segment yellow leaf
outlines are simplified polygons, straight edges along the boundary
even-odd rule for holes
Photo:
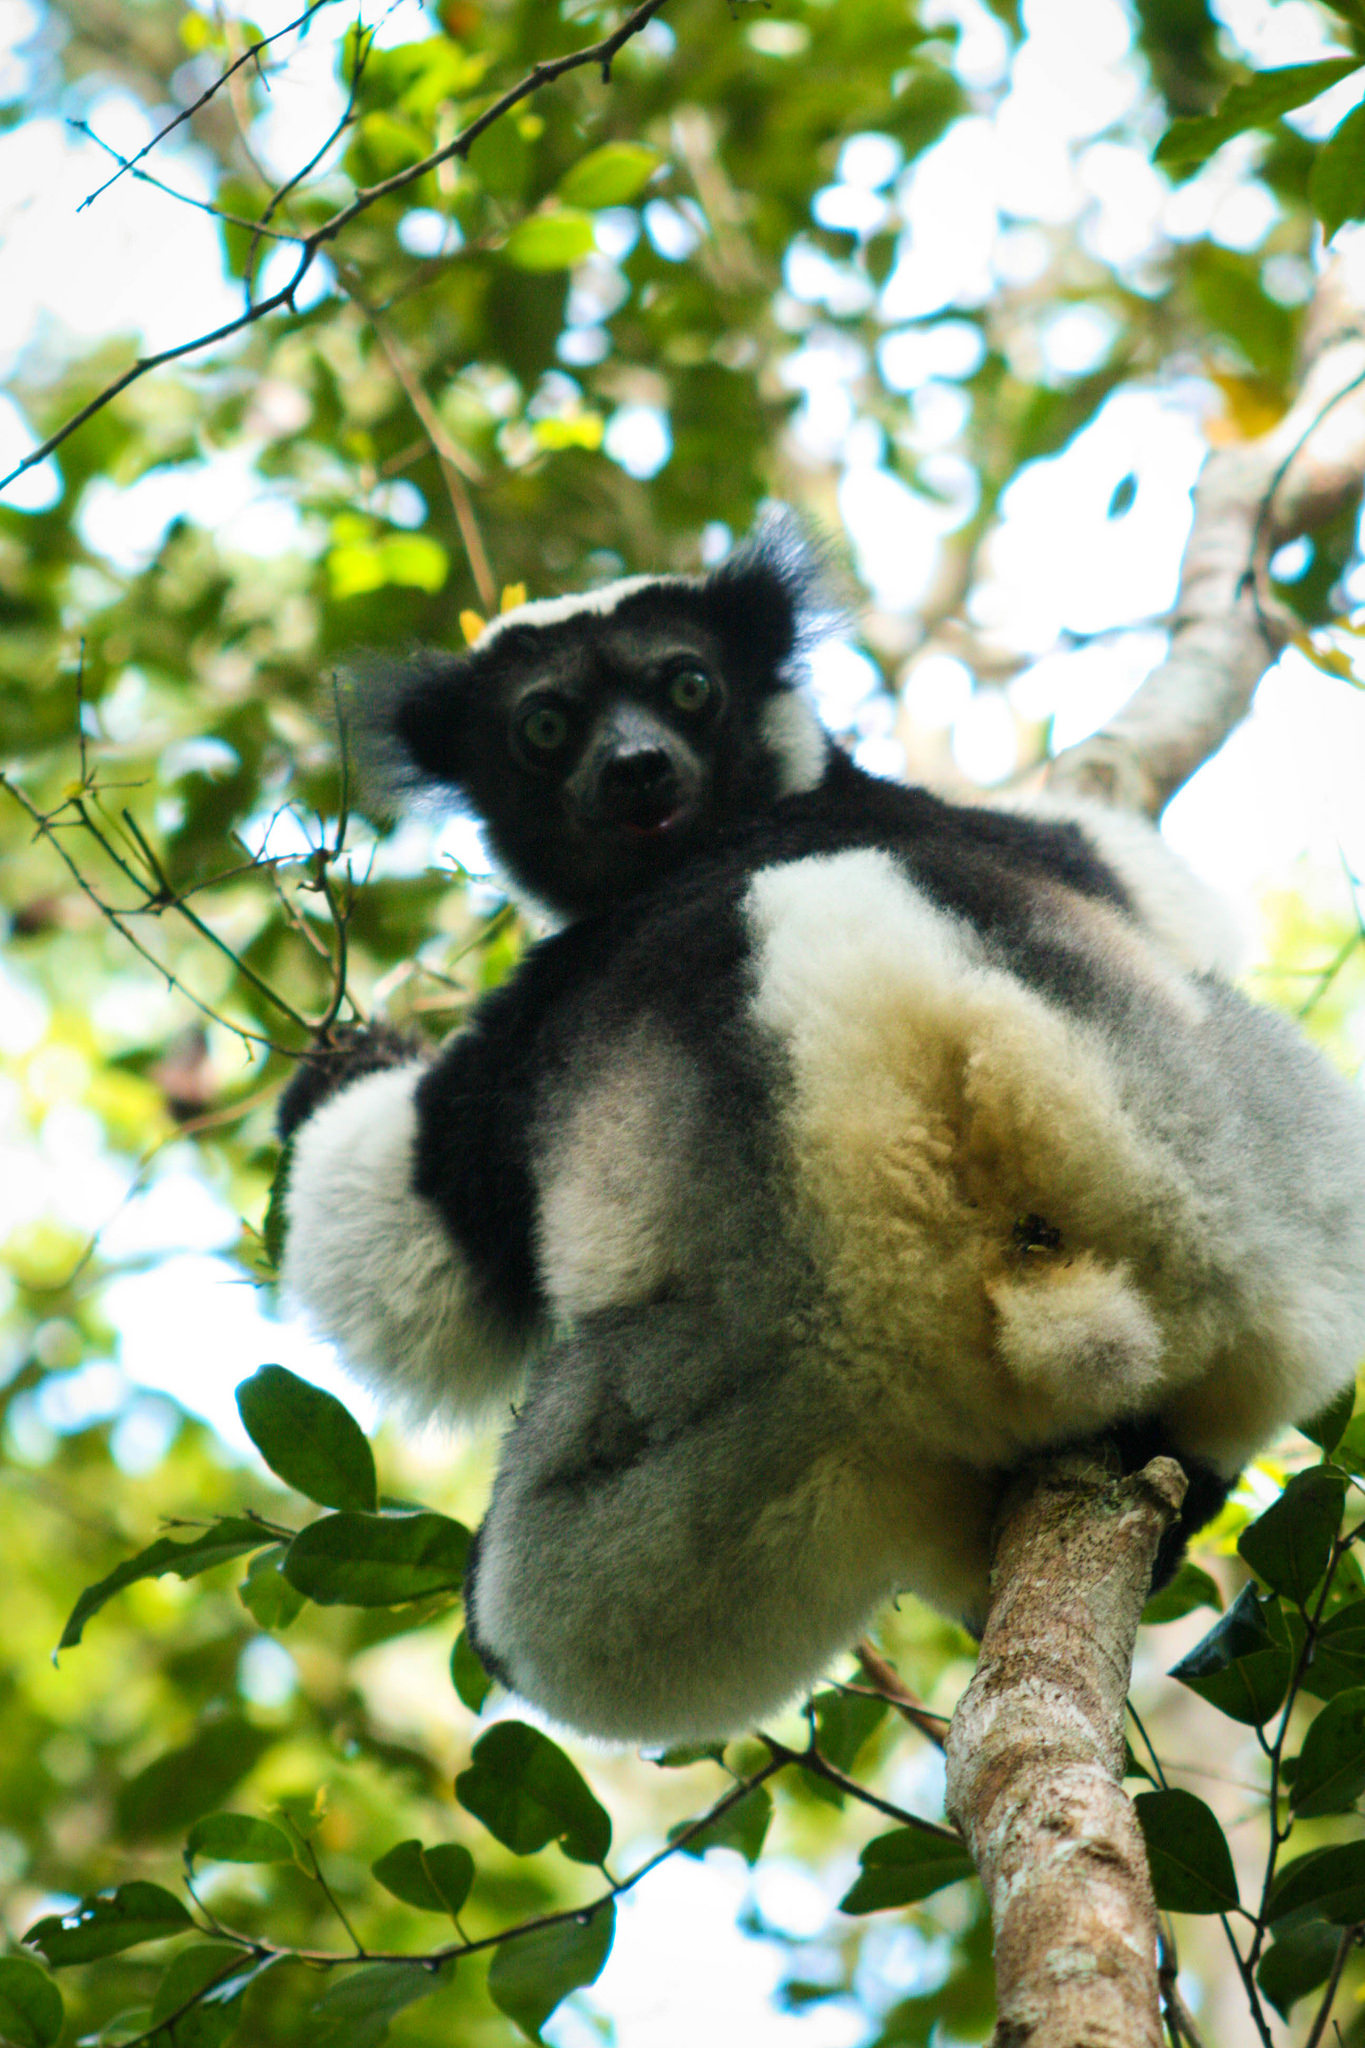
[[[459,613],[459,623],[467,644],[472,645],[477,641],[484,629],[485,622],[479,613],[471,609],[465,609]]]
[[[500,602],[500,613],[506,613],[524,604],[527,599],[527,587],[523,582],[504,586]]]

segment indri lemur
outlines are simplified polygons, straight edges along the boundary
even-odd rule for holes
[[[863,773],[824,733],[797,687],[819,601],[810,557],[788,527],[770,526],[706,577],[642,577],[510,611],[461,654],[430,653],[357,682],[360,708],[397,778],[470,807],[512,880],[563,920],[433,1059],[378,1032],[301,1069],[283,1108],[293,1147],[285,1283],[359,1373],[415,1408],[460,1417],[517,1404],[469,1574],[468,1625],[487,1666],[553,1719],[598,1737],[656,1742],[733,1732],[806,1689],[898,1588],[978,1622],[986,1596],[989,1530],[1006,1474],[1047,1447],[1107,1436],[1129,1464],[1170,1449],[1191,1474],[1186,1527],[1206,1521],[1249,1455],[1346,1384],[1365,1345],[1365,1117],[1360,1100],[1289,1024],[1232,989],[1219,910],[1146,824],[1098,809],[964,807]]]

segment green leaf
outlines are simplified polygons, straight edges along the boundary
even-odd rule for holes
[[[57,1647],[59,1652],[80,1642],[85,1623],[116,1594],[141,1579],[171,1574],[187,1579],[276,1540],[271,1533],[245,1518],[225,1517],[187,1543],[163,1537],[115,1569],[106,1578],[83,1591],[66,1624]]]
[[[282,1568],[292,1586],[320,1605],[391,1606],[461,1589],[470,1535],[461,1524],[432,1510],[374,1515],[344,1512],[323,1517],[300,1532],[290,1545]]]
[[[1302,1688],[1318,1699],[1329,1699],[1348,1689],[1365,1685],[1365,1600],[1356,1600],[1338,1610],[1322,1625],[1311,1661],[1305,1664],[1301,1678]]]
[[[480,1661],[465,1630],[461,1630],[456,1639],[451,1656],[451,1675],[453,1686],[461,1702],[476,1715],[480,1713],[494,1683]]]
[[[1164,1910],[1195,1914],[1217,1914],[1235,1909],[1238,1903],[1236,1878],[1230,1851],[1218,1821],[1204,1802],[1185,1790],[1171,1789],[1138,1794],[1133,1804],[1145,1838],[1157,1906]]]
[[[1336,1461],[1354,1473],[1365,1473],[1365,1413],[1352,1420],[1340,1438],[1335,1451]]]
[[[1291,1803],[1297,1816],[1305,1818],[1350,1811],[1365,1788],[1365,1686],[1342,1691],[1323,1707],[1309,1728],[1301,1748],[1294,1775]]]
[[[97,1960],[148,1941],[164,1939],[188,1930],[193,1924],[190,1914],[176,1897],[155,1883],[137,1880],[83,1899],[78,1907],[65,1914],[45,1917],[28,1930],[24,1937],[25,1944],[37,1948],[53,1966]]]
[[[854,1693],[831,1690],[818,1693],[812,1703],[816,1724],[818,1748],[824,1759],[845,1773],[851,1773],[862,1749],[889,1712],[886,1701]]]
[[[27,1957],[12,1956],[0,1958],[0,2039],[13,2048],[53,2048],[61,2033],[64,2022],[64,2004],[58,1987],[34,1961]]]
[[[530,216],[517,223],[504,244],[504,253],[510,262],[521,269],[539,272],[555,271],[570,268],[591,253],[596,243],[591,216],[579,211],[562,209]]]
[[[1365,217],[1365,105],[1354,107],[1319,149],[1310,178],[1309,197],[1328,241],[1345,222]]]
[[[303,1596],[285,1578],[283,1569],[288,1547],[278,1543],[251,1558],[244,1581],[238,1586],[238,1597],[261,1628],[273,1631],[283,1630],[295,1619],[306,1603]]]
[[[1312,1851],[1288,1864],[1278,1873],[1267,1905],[1267,1919],[1271,1925],[1299,1925],[1312,1918],[1324,1919],[1338,1926],[1353,1925],[1365,1919],[1365,1841],[1358,1841]]]
[[[1260,1727],[1283,1702],[1292,1671],[1292,1655],[1288,1647],[1271,1634],[1264,1608],[1253,1587],[1248,1584],[1222,1619],[1171,1670],[1171,1675],[1231,1719]]]
[[[1333,1400],[1315,1416],[1298,1425],[1300,1432],[1327,1454],[1331,1455],[1348,1430],[1354,1412],[1356,1389],[1353,1382],[1342,1388]]]
[[[1226,140],[1253,127],[1268,127],[1285,114],[1309,103],[1360,66],[1358,57],[1344,57],[1268,69],[1231,88],[1213,114],[1174,122],[1160,140],[1154,153],[1154,161],[1185,177],[1201,167]]]
[[[1187,1559],[1182,1564],[1171,1582],[1149,1599],[1143,1612],[1142,1621],[1145,1625],[1157,1625],[1181,1618],[1205,1605],[1220,1613],[1224,1605],[1222,1593],[1217,1584],[1208,1573]]]
[[[860,1854],[861,1875],[840,1902],[840,1911],[854,1915],[916,1902],[954,1882],[974,1875],[974,1866],[963,1842],[955,1837],[904,1826],[870,1840]]]
[[[752,1867],[761,1853],[773,1814],[772,1799],[764,1786],[756,1786],[711,1822],[683,1843],[679,1838],[694,1824],[687,1820],[668,1829],[668,1840],[679,1842],[685,1854],[701,1859],[710,1849],[723,1848],[735,1850]]]
[[[626,204],[634,200],[647,184],[663,160],[658,152],[636,142],[616,142],[603,145],[579,160],[558,183],[557,194],[566,206],[591,210]]]
[[[610,1952],[614,1929],[614,1904],[607,1900],[595,1908],[557,1924],[503,1940],[495,1950],[488,1976],[488,1992],[494,2003],[532,2040],[538,2042],[545,2022],[569,1993],[597,1981]]]
[[[456,1778],[455,1792],[462,1806],[482,1822],[495,1837],[518,1856],[534,1853],[555,1839],[570,1860],[595,1865],[603,1863],[611,1843],[611,1820],[571,1761],[551,1739],[525,1723],[510,1721],[497,1724],[474,1745],[470,1766]]]
[[[436,1969],[411,1964],[365,1963],[338,1974],[312,2008],[313,2026],[308,2035],[309,2048],[377,2048],[386,2040],[391,2022],[405,2009],[449,1984],[455,1968],[451,1961]]]
[[[1319,1465],[1296,1475],[1286,1485],[1279,1499],[1241,1534],[1237,1550],[1260,1578],[1274,1589],[1302,1605],[1327,1568],[1340,1525],[1347,1475],[1333,1466]]]
[[[245,1777],[275,1738],[237,1714],[225,1713],[206,1717],[189,1743],[160,1754],[121,1787],[114,1806],[118,1824],[124,1835],[140,1838],[178,1833],[214,1807]]]
[[[186,1852],[189,1857],[239,1863],[294,1862],[294,1846],[287,1835],[272,1823],[246,1815],[223,1812],[209,1815],[195,1822],[187,1837]]]
[[[400,1843],[371,1865],[373,1876],[400,1901],[421,1910],[457,1916],[467,1897],[474,1877],[474,1863],[469,1851],[459,1844],[439,1844],[427,1849],[415,1838]]]
[[[236,1388],[236,1402],[244,1427],[272,1471],[308,1499],[334,1509],[373,1512],[378,1504],[377,1477],[370,1443],[341,1401],[278,1365],[267,1364]]]
[[[1341,1931],[1319,1920],[1312,1920],[1287,1933],[1265,1951],[1256,1969],[1256,1982],[1269,2002],[1284,2020],[1288,2021],[1292,2006],[1299,1998],[1323,1984],[1331,1972],[1341,1940]]]
[[[241,1999],[250,1980],[261,1971],[261,1960],[231,1943],[207,1942],[185,1947],[174,1957],[157,1986],[150,2014],[152,2025],[162,2025],[190,2001],[205,1996],[175,2023],[172,2033],[163,2038],[175,2048],[222,2048],[239,2024]]]

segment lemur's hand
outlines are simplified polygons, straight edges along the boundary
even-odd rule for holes
[[[328,1043],[317,1045],[301,1056],[297,1070],[281,1096],[277,1116],[278,1134],[286,1142],[303,1122],[339,1089],[369,1074],[421,1058],[426,1050],[422,1042],[415,1036],[382,1024],[333,1026]]]

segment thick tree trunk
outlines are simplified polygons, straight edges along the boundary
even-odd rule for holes
[[[1128,1479],[1109,1479],[1090,1461],[1058,1460],[1018,1488],[1001,1515],[990,1609],[975,1676],[954,1717],[947,1741],[947,1800],[985,1884],[994,1922],[998,2007],[997,2048],[1161,2048],[1156,1919],[1142,1836],[1122,1786],[1125,1705],[1135,1636],[1160,1538],[1179,1510],[1186,1483],[1178,1464],[1162,1457]]]

